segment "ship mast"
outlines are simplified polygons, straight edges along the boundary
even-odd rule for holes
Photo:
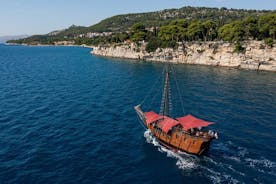
[[[170,103],[171,99],[170,94],[170,68],[168,64],[165,69],[165,75],[166,77],[164,82],[164,86],[162,98],[160,110],[160,114],[162,114],[164,116],[169,116],[170,108]]]

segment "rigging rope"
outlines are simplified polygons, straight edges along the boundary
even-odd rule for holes
[[[157,93],[156,91],[152,99],[151,100],[150,104],[148,105],[151,107],[156,98],[158,94],[159,90],[157,90],[159,88],[156,88],[156,89]]]
[[[164,74],[167,66],[165,66],[164,68],[163,66],[163,71],[162,73],[163,75],[160,75],[158,79],[156,80],[147,94],[143,100],[142,100],[141,104],[142,106],[145,102],[154,91],[159,90],[159,89],[160,88],[156,87],[158,82],[159,82],[161,78],[163,78],[162,83],[163,84],[165,83],[165,79]],[[171,64],[169,68],[170,69],[171,69],[173,76],[174,77],[172,77],[176,85],[178,95],[180,99],[180,102],[183,114],[185,114],[185,111],[183,102],[183,98],[181,94],[180,88],[178,82],[176,78],[176,73],[175,69]],[[152,106],[153,103],[159,93],[157,92],[155,92],[153,97],[152,97],[149,105]],[[172,104],[170,99],[169,102],[169,110],[171,114],[172,108]],[[169,88],[168,94],[168,98],[171,99],[172,99],[171,94],[171,89]],[[163,107],[164,109],[163,105],[161,105],[160,110],[161,115],[164,110]],[[161,104],[165,103],[163,101],[165,100],[162,94],[162,100]],[[162,84],[161,87],[162,88]]]
[[[155,88],[155,86],[156,86],[158,81],[162,78],[162,75],[160,75],[158,79],[157,79],[153,85],[150,90],[142,101],[141,104],[142,106],[144,104],[146,100]],[[163,71],[164,73],[164,68]]]
[[[164,84],[162,91],[162,95],[160,109],[159,114],[162,114],[164,117],[165,113],[166,97],[166,92],[168,83],[167,78],[167,74],[166,76],[166,77],[163,77],[163,78],[162,84]],[[163,71],[163,76],[164,76],[166,70],[166,74],[168,71],[167,72],[168,68],[168,67],[166,64]]]
[[[166,74],[166,76],[163,82],[164,82],[164,87],[163,91],[161,104],[160,109],[160,114],[163,114],[164,117],[164,115],[169,116],[169,115],[171,111],[171,97],[170,80],[170,65],[168,64],[163,68],[165,68]]]
[[[177,80],[175,76],[176,76],[176,73],[174,68],[172,65],[171,69],[172,67],[172,72],[174,77],[173,77],[176,84],[177,89],[181,104],[183,115],[185,114],[184,103],[183,105],[183,100],[180,90]]]

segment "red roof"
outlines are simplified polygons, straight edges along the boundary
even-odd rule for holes
[[[164,116],[162,116],[158,114],[153,111],[149,111],[151,112],[146,112],[144,113],[146,121],[147,126],[148,125],[162,118]]]
[[[182,125],[183,129],[187,131],[189,129],[200,127],[205,127],[211,124],[213,124],[212,122],[208,122],[201,119],[195,117],[191,115],[186,115],[186,116],[178,118],[177,119],[180,123]]]
[[[171,118],[165,116],[163,120],[159,122],[158,126],[162,129],[163,132],[168,133],[169,130],[173,127],[181,123]]]

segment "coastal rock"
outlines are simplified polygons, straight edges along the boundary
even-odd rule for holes
[[[185,43],[176,49],[167,48],[163,49],[159,48],[154,52],[149,53],[145,51],[146,43],[142,42],[138,45],[133,43],[128,43],[104,46],[93,47],[92,54],[101,56],[123,58],[157,62],[162,62],[181,63],[192,64],[209,65],[216,66],[233,67],[252,70],[259,70],[276,71],[276,47],[271,48],[262,46],[265,44],[261,41],[250,41],[246,42],[242,45],[246,48],[245,53],[238,53],[234,52],[234,45],[229,43],[221,42],[207,42],[201,43],[197,42],[193,43]]]

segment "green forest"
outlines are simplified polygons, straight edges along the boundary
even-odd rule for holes
[[[185,7],[180,9],[173,9],[156,12],[137,14],[118,15],[104,20],[97,24],[89,27],[72,26],[53,35],[49,34],[45,35],[36,35],[20,40],[10,40],[9,43],[30,44],[53,44],[58,41],[71,41],[78,45],[86,44],[87,45],[99,45],[125,42],[125,41],[138,43],[142,41],[148,42],[146,50],[149,52],[155,51],[158,47],[163,48],[169,47],[176,48],[179,42],[206,41],[225,41],[235,43],[236,49],[242,51],[241,42],[245,40],[264,40],[267,45],[272,47],[276,36],[276,11],[239,10],[222,8],[201,8]],[[79,35],[88,33],[93,31],[98,32],[108,31],[113,33],[107,36],[98,36],[91,38]]]

